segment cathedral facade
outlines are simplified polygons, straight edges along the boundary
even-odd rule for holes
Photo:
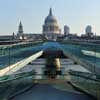
[[[43,35],[49,40],[56,40],[59,35],[61,35],[61,28],[60,30],[58,22],[55,16],[53,16],[51,7],[49,13],[49,14],[45,19],[43,27]]]

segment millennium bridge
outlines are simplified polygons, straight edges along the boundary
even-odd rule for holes
[[[49,97],[52,97],[56,99],[54,100],[60,100],[59,95],[61,95],[61,99],[63,100],[74,100],[78,100],[77,97],[80,100],[100,100],[100,44],[70,42],[63,41],[65,42],[40,41],[36,41],[38,42],[32,42],[20,43],[9,45],[0,45],[0,100],[27,100],[29,96],[29,98],[34,98],[28,100],[41,100],[45,97],[40,98],[40,92],[45,94],[41,94],[46,96],[46,98],[53,99]],[[32,94],[28,92],[31,90]],[[52,93],[48,93],[49,90]],[[42,88],[43,90],[40,89]],[[65,91],[64,93],[62,92]]]

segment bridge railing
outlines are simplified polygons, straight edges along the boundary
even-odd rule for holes
[[[11,75],[5,75],[0,77],[0,80],[1,82],[7,80],[5,81],[10,80],[17,79],[18,77],[23,78],[23,77],[32,76],[30,75],[34,76],[33,80],[34,79],[39,79],[38,78],[36,78],[37,76],[41,76],[41,78],[39,78],[40,79],[49,79],[48,75],[53,75],[58,76],[54,78],[57,79],[62,79],[66,80],[66,77],[69,76],[73,76],[77,78],[73,79],[74,82],[82,82],[84,81],[83,80],[88,80],[87,81],[96,83],[96,82],[100,84],[100,80],[94,78],[96,77],[92,75],[94,74],[84,73],[83,73],[75,71],[71,71],[71,70],[66,72],[64,75],[64,73],[57,75],[55,71],[55,73],[47,74],[42,73],[44,74],[39,74],[35,72],[37,71],[33,70],[29,72],[21,72],[17,74],[16,73]],[[84,79],[82,80],[79,79],[81,78],[82,79]],[[43,69],[44,71],[44,68]]]
[[[86,57],[86,55],[84,59],[84,56],[81,52],[80,54],[80,50],[74,50],[75,48],[74,49],[72,47],[71,50],[72,48],[73,50],[71,52],[69,49],[69,51],[64,48],[62,48],[62,49],[64,53],[64,55],[66,55],[67,56],[75,62],[81,65],[92,72],[93,73],[98,77],[96,78],[100,78],[100,66],[96,63],[98,63],[95,57],[93,59],[94,61],[93,62],[88,60],[88,59],[85,58],[91,58],[88,56]],[[98,59],[98,61],[99,61],[99,60]]]
[[[39,42],[32,42],[20,43],[9,45],[0,45],[0,69],[2,69],[15,63],[23,59],[28,57],[37,52],[40,51],[42,43],[44,42],[40,41],[37,41]]]
[[[39,52],[34,54],[31,56],[20,61],[12,65],[5,68],[1,70],[0,71],[0,76],[8,75],[12,74],[17,71],[24,67],[26,65],[39,57],[43,54],[43,51],[39,51]]]
[[[73,86],[77,87],[79,89],[87,93],[86,93],[91,95],[97,98],[99,98],[98,100],[100,99],[99,97],[100,97],[99,95],[100,94],[100,81],[94,79],[87,78],[82,76],[77,76],[77,75],[74,75],[72,74],[70,75],[70,78],[71,79],[70,82]],[[99,97],[98,97],[99,96]]]
[[[87,78],[82,76],[78,76],[74,74],[68,73],[64,74],[63,74],[57,78],[55,79],[65,80],[66,82],[70,82],[70,84],[74,86],[74,87],[84,91],[87,93],[92,95],[96,97],[98,94],[99,89],[100,91],[100,82],[95,80],[87,79]],[[35,81],[36,80],[41,80],[39,81],[43,80],[47,80],[50,78],[46,77],[42,77],[42,79],[36,79],[37,76],[39,77],[40,76],[44,76],[44,74],[36,74],[34,70],[33,71],[26,73],[15,74],[13,77],[9,75],[5,76],[5,80],[4,78],[1,82],[0,80],[0,86],[6,86],[6,84],[10,83],[8,84],[12,83],[16,84],[17,80],[20,84],[20,81],[22,84],[22,81],[27,82],[28,82],[28,79],[32,80],[30,81],[34,83]]]

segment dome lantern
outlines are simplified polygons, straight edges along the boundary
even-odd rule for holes
[[[50,8],[49,15],[50,16],[52,16],[52,8]]]

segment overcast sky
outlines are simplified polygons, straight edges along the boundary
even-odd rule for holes
[[[64,25],[68,25],[69,26],[72,33],[76,33],[81,34],[79,33],[84,33],[84,30],[87,25],[91,25],[93,28],[93,32],[95,32],[98,34],[100,34],[100,0],[0,0],[0,35],[11,34],[14,32],[16,33],[18,28],[19,21],[21,20],[24,27],[24,32],[27,33],[27,32],[30,33],[30,32],[35,33],[41,33],[42,31],[42,26],[44,22],[45,17],[48,15],[49,9],[51,6],[53,10],[53,13],[57,18],[63,33],[63,27]]]

